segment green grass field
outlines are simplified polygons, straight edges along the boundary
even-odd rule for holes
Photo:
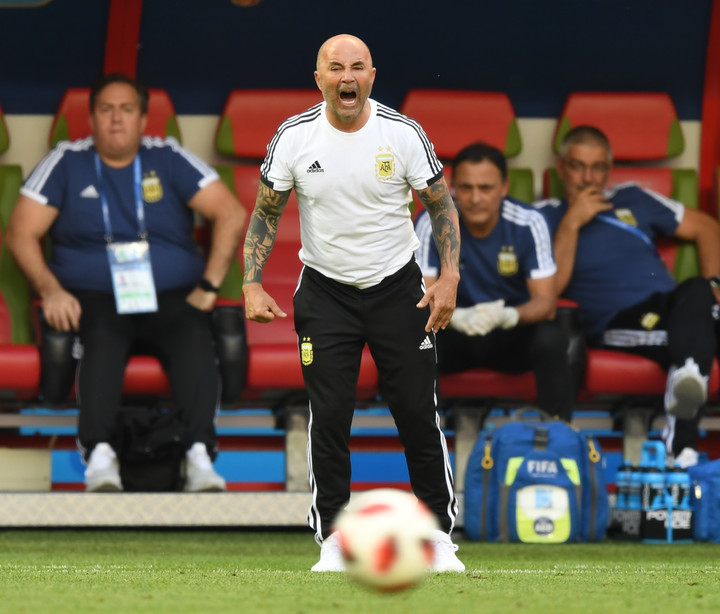
[[[430,575],[420,587],[396,594],[378,594],[353,584],[342,574],[314,574],[308,571],[320,552],[309,532],[198,531],[50,531],[18,530],[0,532],[0,613],[5,614],[50,613],[54,614],[121,613],[249,613],[316,614],[325,612],[390,614],[451,613],[520,613],[526,614],[662,612],[686,614],[720,611],[720,546],[701,544],[679,545],[650,545],[610,542],[600,544],[559,546],[469,543],[458,536],[459,554],[469,570],[463,574]]]

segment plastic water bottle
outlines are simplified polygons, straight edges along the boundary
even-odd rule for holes
[[[640,467],[653,468],[664,471],[666,467],[666,447],[663,441],[644,441],[641,451],[641,456]]]
[[[665,473],[656,467],[647,467],[642,476],[641,499],[641,503],[643,511],[662,509],[667,508],[667,503],[665,493]]]
[[[688,472],[681,468],[677,467],[666,472],[666,479],[668,486],[669,494],[672,500],[672,507],[678,509],[691,509],[690,502],[690,495],[691,481]]]
[[[642,467],[631,466],[629,473],[629,479],[627,501],[627,509],[632,510],[642,510],[641,494],[643,475]]]
[[[631,464],[625,461],[618,469],[616,476],[616,509],[621,510],[628,509],[628,504],[630,481]]]
[[[677,543],[689,543],[693,540],[692,525],[693,510],[690,502],[691,482],[688,472],[679,467],[666,471],[666,480],[668,488],[668,512],[669,516],[668,531],[668,540]]]

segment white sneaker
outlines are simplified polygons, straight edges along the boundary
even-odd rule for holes
[[[340,540],[337,532],[333,532],[324,540],[321,546],[320,559],[311,569],[312,572],[345,572],[345,563],[342,554]]]
[[[123,490],[122,484],[119,472],[119,464],[116,453],[108,443],[101,442],[94,447],[87,462],[87,467],[85,471],[86,492],[115,492]]]
[[[432,540],[434,552],[431,572],[465,572],[465,565],[457,558],[456,553],[459,547],[453,543],[450,535],[440,530],[434,530]]]
[[[681,419],[690,419],[694,417],[698,409],[707,399],[707,379],[700,373],[698,365],[692,358],[688,358],[683,366],[670,368],[668,375],[665,402],[665,408],[666,412]]]
[[[685,469],[689,467],[696,466],[699,460],[699,455],[697,451],[689,447],[685,447],[674,459],[674,466],[679,467]]]
[[[226,490],[226,481],[214,470],[212,462],[207,452],[205,444],[197,442],[193,444],[186,454],[186,466],[184,490],[187,492],[220,492]]]

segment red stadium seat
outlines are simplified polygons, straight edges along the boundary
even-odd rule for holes
[[[452,160],[459,150],[472,142],[483,141],[500,149],[508,157],[516,156],[521,150],[522,145],[514,111],[508,95],[498,92],[413,89],[408,92],[400,108],[402,113],[418,121],[434,145],[437,156],[443,160]]]
[[[630,395],[641,396],[664,395],[666,386],[666,372],[655,362],[646,358],[617,351],[602,349],[592,349],[587,363],[583,388],[583,393],[586,397],[591,398],[609,394],[618,395]],[[720,383],[720,371],[715,360],[710,376],[708,387],[709,395],[713,396],[717,394]]]
[[[511,399],[532,402],[536,401],[536,388],[535,375],[531,372],[526,372],[514,374],[504,373],[484,368],[474,368],[460,373],[441,375],[439,379],[439,390],[441,398],[473,398],[482,397],[488,399]]]
[[[509,158],[518,154],[523,149],[514,109],[506,93],[496,92],[418,89],[412,89],[407,94],[400,108],[401,112],[419,123],[433,144],[436,154],[445,164],[444,168],[446,180],[450,186],[451,161],[462,148],[474,142],[483,141],[498,148]],[[532,202],[535,196],[532,169],[510,167],[508,171],[509,195],[525,202]],[[420,201],[414,193],[414,218],[423,209]]]
[[[666,93],[626,92],[577,92],[569,95],[557,126],[554,141],[556,154],[558,151],[563,137],[572,127],[589,124],[598,128],[606,134],[612,146],[615,161],[661,160],[681,154],[684,149],[684,140],[676,111],[670,96]]]
[[[156,396],[169,397],[171,392],[169,381],[158,359],[152,356],[136,355],[131,357],[126,367],[123,385],[123,394],[133,396]]]
[[[265,158],[267,146],[282,121],[309,108],[322,101],[322,95],[318,89],[300,90],[293,89],[261,90],[235,90],[230,93],[223,110],[216,134],[215,144],[217,152],[224,155],[257,160]]]
[[[61,101],[52,124],[49,140],[50,147],[54,147],[60,140],[74,140],[90,136],[89,115],[89,88],[72,88],[67,90]],[[173,136],[181,143],[181,136],[174,107],[167,93],[161,89],[149,89],[149,97],[146,128],[144,134],[148,136],[166,137]]]
[[[8,344],[2,343],[0,347],[0,388],[5,394],[9,392],[13,394],[16,399],[24,400],[37,398],[40,386],[40,360],[38,348],[35,344]]]

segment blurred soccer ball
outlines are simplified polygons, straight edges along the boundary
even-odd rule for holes
[[[438,527],[437,521],[429,509],[412,494],[394,489],[376,489],[354,496],[349,505],[338,517],[334,527],[338,533],[348,576],[360,583],[379,590],[390,591],[407,588],[421,581],[431,566],[433,557],[432,534]]]

